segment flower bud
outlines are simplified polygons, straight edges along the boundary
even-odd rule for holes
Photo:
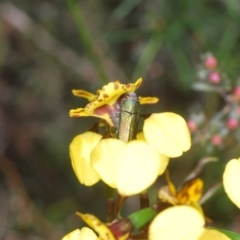
[[[211,70],[216,68],[218,63],[217,64],[217,60],[214,56],[210,56],[206,58],[205,63],[204,63],[206,68]]]
[[[209,82],[213,84],[217,84],[220,83],[221,79],[220,74],[217,72],[211,72],[209,75]]]
[[[237,107],[235,111],[237,114],[238,115],[240,115],[240,107]]]
[[[228,129],[231,129],[232,130],[237,128],[238,126],[238,120],[235,118],[230,118],[229,120],[228,118],[227,125]]]
[[[220,146],[222,143],[222,137],[220,135],[216,134],[212,136],[211,141],[212,145],[216,146]]]
[[[233,96],[236,101],[239,101],[240,99],[240,86],[238,86],[234,89],[233,94]]]
[[[120,219],[122,220],[117,220],[110,224],[108,227],[116,239],[121,239],[125,240],[129,239],[128,237],[132,231],[133,230],[133,226],[132,222],[128,219]]]
[[[195,132],[196,131],[198,127],[196,122],[193,120],[188,120],[187,123],[188,129],[189,127],[190,132]]]

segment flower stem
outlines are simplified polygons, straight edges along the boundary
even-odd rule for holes
[[[125,201],[126,201],[127,197],[123,196],[119,194],[118,195],[118,196],[115,208],[115,217],[120,218],[121,216],[120,217],[120,212]]]
[[[112,188],[107,185],[106,186],[107,197],[106,208],[106,220],[107,222],[111,222],[114,218],[115,216],[115,202],[114,197],[115,193],[115,189]]]
[[[108,222],[112,222],[114,220],[115,214],[114,212],[115,208],[115,203],[114,198],[109,198],[107,199],[106,208],[106,221]]]
[[[140,198],[140,208],[143,209],[149,207],[149,200],[147,191],[146,190],[144,191],[142,193],[141,192],[139,196]]]

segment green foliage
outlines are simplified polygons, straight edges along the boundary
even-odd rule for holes
[[[134,228],[134,229],[138,230],[145,225],[150,221],[156,216],[156,211],[151,208],[144,208],[128,216],[128,220],[129,218],[133,224]]]

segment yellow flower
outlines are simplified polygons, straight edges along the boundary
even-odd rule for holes
[[[149,227],[149,240],[157,240],[161,239],[168,240],[208,240],[212,239],[231,240],[227,236],[215,230],[208,230],[203,227],[205,223],[204,218],[200,212],[194,208],[190,206],[175,206],[166,209],[158,214],[152,222]]]
[[[185,129],[185,122],[179,115],[172,113],[164,113],[160,114],[153,114],[144,122],[144,136],[142,132],[137,136],[138,140],[133,140],[127,143],[117,139],[101,139],[101,135],[89,132],[77,136],[70,145],[70,153],[73,167],[78,178],[81,183],[90,186],[97,182],[100,178],[112,188],[117,188],[118,192],[125,196],[130,196],[141,192],[149,187],[154,183],[158,176],[164,172],[168,164],[169,159],[165,154],[176,156],[175,152],[185,151],[190,147],[190,139],[188,139],[188,128]],[[169,143],[167,150],[156,143],[158,135],[162,133],[163,136],[161,140],[167,139]],[[177,129],[181,136],[183,143],[178,139],[179,135],[176,133]],[[170,145],[174,153],[170,154]],[[152,142],[151,136],[156,141]],[[171,127],[176,131],[172,132]],[[166,120],[169,120],[169,126]]]
[[[81,230],[77,229],[69,233],[61,239],[64,240],[96,240],[98,239],[96,234],[89,228],[85,227],[84,226]]]
[[[161,113],[159,114],[153,114],[144,122],[143,133],[138,134],[137,140],[133,140],[127,143],[117,139],[101,139],[101,135],[89,132],[78,136],[73,140],[70,146],[70,154],[74,170],[80,182],[85,185],[90,186],[97,182],[100,178],[107,184],[112,187],[117,189],[119,193],[125,196],[133,195],[141,192],[146,189],[154,183],[157,177],[163,173],[168,165],[169,157],[175,157],[179,156],[190,148],[191,143],[190,136],[186,123],[179,115],[172,113]],[[140,85],[143,79],[138,79],[135,83],[125,85],[118,82],[112,82],[103,87],[102,90],[98,90],[97,95],[81,90],[73,90],[74,95],[88,99],[91,102],[84,108],[70,111],[70,116],[93,116],[101,118],[107,121],[110,126],[116,126],[121,108],[121,102],[126,93],[134,92]],[[139,97],[140,104],[145,104],[156,103],[159,99],[150,97],[144,98]]]
[[[119,193],[125,196],[133,195],[141,192],[153,184],[158,176],[160,171],[166,167],[166,158],[161,156],[158,152],[149,146],[144,141],[134,140],[127,143],[117,139],[100,139],[103,137],[99,134],[91,132],[86,132],[79,135],[74,138],[70,145],[70,155],[74,171],[81,184],[88,186],[93,185],[101,179],[112,188],[117,188]]]
[[[148,144],[153,147],[161,154],[170,157],[178,157],[182,155],[182,153],[189,150],[191,145],[191,140],[189,131],[187,125],[185,121],[181,116],[174,113],[168,112],[158,113],[153,114],[148,118],[144,122],[143,130],[144,136]]]
[[[121,101],[125,94],[128,93],[133,92],[140,86],[142,82],[142,80],[140,77],[135,83],[121,84],[119,81],[111,82],[106,85],[100,90],[98,90],[96,95],[83,90],[73,90],[73,94],[76,96],[85,98],[91,102],[87,104],[85,108],[81,108],[70,110],[69,117],[81,117],[92,116],[97,117],[103,119],[111,126],[117,127],[119,112],[120,114],[120,107]],[[153,104],[158,102],[158,98],[154,97],[139,97],[140,104]]]
[[[72,141],[70,145],[70,154],[72,165],[72,166],[77,177],[81,184],[83,184],[87,186],[90,186],[94,184],[100,180],[100,178],[98,174],[92,169],[90,161],[90,154],[93,149],[99,142],[102,137],[101,135],[93,132],[86,132],[84,133],[76,136]]]
[[[223,176],[223,185],[226,192],[231,201],[239,208],[240,208],[240,193],[239,189],[240,181],[240,158],[238,159],[233,159],[228,162],[225,168],[225,170]]]
[[[149,146],[146,142],[138,140],[134,140],[127,143],[117,139],[104,139],[100,141],[100,142],[92,152],[91,155],[91,161],[93,169],[98,173],[102,180],[110,186],[116,188],[120,194],[126,196],[130,196],[141,192],[146,189],[153,184],[158,176],[159,172],[161,168],[161,164],[165,165],[165,158],[161,159],[160,154],[154,149]]]
[[[188,204],[196,206],[200,199],[201,199],[203,191],[203,181],[199,178],[194,179],[189,181],[184,184],[180,191],[177,191],[176,188],[172,182],[171,183],[170,177],[168,173],[166,173],[166,180],[168,185],[163,187],[159,190],[158,196],[161,201],[170,203],[174,205],[179,205]],[[200,210],[200,205],[199,208]]]

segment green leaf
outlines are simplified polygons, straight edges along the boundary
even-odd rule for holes
[[[119,20],[121,20],[127,16],[141,1],[142,0],[134,0],[130,1],[126,0],[124,2],[123,0],[115,10],[114,9],[113,15]]]
[[[135,68],[133,71],[131,79],[134,80],[140,77],[144,77],[149,69],[156,56],[160,50],[162,46],[163,42],[163,39],[162,34],[156,33],[154,33],[146,44],[142,51],[141,55]]]
[[[108,81],[108,77],[106,73],[100,57],[95,50],[94,41],[93,37],[91,35],[84,16],[84,11],[81,7],[79,1],[75,0],[67,0],[67,2],[70,12],[72,16],[75,21],[77,29],[83,45],[95,69],[98,76],[100,82],[103,83],[107,83]]]
[[[157,215],[156,211],[149,207],[150,208],[145,208],[132,214],[128,216],[128,219],[133,223],[134,227],[135,230],[139,229],[149,222],[151,220]]]
[[[213,229],[218,231],[221,232],[227,236],[232,240],[240,240],[240,234],[227,230],[223,229],[210,227],[210,229]]]

